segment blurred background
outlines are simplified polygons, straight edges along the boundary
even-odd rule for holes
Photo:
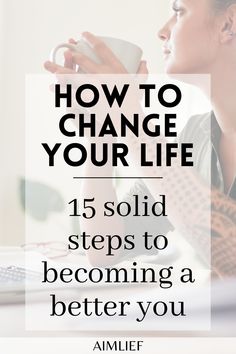
[[[119,37],[133,42],[142,47],[144,52],[144,57],[148,62],[149,70],[154,73],[163,72],[163,62],[161,52],[161,44],[157,37],[158,29],[166,19],[169,9],[169,2],[165,0],[159,0],[162,6],[157,6],[156,0],[139,1],[135,0],[85,0],[30,0],[0,0],[0,46],[1,50],[0,63],[0,77],[1,153],[0,195],[1,199],[0,212],[0,246],[17,245],[24,243],[24,219],[22,194],[24,194],[24,150],[25,128],[24,124],[25,110],[25,74],[32,73],[45,73],[43,62],[49,58],[49,54],[52,48],[59,43],[66,41],[69,37],[79,38],[81,32],[88,30],[96,34]],[[50,190],[50,186],[45,186],[49,193],[55,192]]]

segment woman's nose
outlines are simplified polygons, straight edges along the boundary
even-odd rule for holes
[[[166,33],[160,30],[158,33],[158,36],[160,40],[165,41],[167,40],[167,36]]]
[[[170,21],[168,21],[158,32],[158,36],[160,40],[165,41],[169,39],[170,37]]]

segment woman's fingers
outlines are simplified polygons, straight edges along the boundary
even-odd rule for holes
[[[147,64],[146,61],[141,61],[139,68],[137,72],[137,74],[141,74],[146,75],[148,74]]]
[[[99,38],[95,36],[89,32],[85,32],[84,31],[83,36],[88,42],[92,47],[94,51],[102,61],[104,64],[109,66],[117,71],[121,73],[127,73],[124,67],[117,57],[115,55],[110,48],[108,48],[106,44]]]
[[[50,61],[46,61],[44,64],[45,69],[50,72],[53,73],[69,74],[73,74],[75,73],[72,69],[66,68],[63,66],[61,66]]]
[[[44,64],[44,68],[48,71],[52,73],[54,73],[61,68],[62,68],[61,66],[50,61],[46,61]]]
[[[89,32],[84,32],[83,36],[89,43],[101,62],[100,63],[96,63],[91,59],[87,56],[83,54],[78,52],[74,52],[70,50],[65,51],[64,56],[64,66],[59,65],[52,62],[48,61],[44,64],[45,69],[52,73],[71,74],[77,73],[74,70],[77,64],[83,72],[87,73],[96,74],[107,74],[112,73],[117,74],[127,74],[127,71],[119,60],[114,54],[106,45],[103,41]],[[139,69],[137,73],[147,75],[148,71],[145,60],[140,63]],[[69,39],[69,43],[73,44],[77,43],[73,38]]]
[[[81,70],[87,73],[95,74],[98,73],[101,73],[101,68],[102,70],[101,64],[98,64],[96,63],[88,57],[85,55],[77,52],[72,54],[73,58],[73,62],[79,66]]]
[[[75,39],[71,38],[67,41],[71,44],[77,44],[77,41]]]
[[[48,71],[52,73],[55,73],[57,69],[58,65],[55,64],[49,61],[46,61],[44,64],[44,68]]]
[[[69,69],[74,69],[73,56],[71,51],[69,50],[68,50],[64,52],[64,67],[68,68]]]

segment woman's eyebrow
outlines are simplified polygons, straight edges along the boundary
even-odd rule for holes
[[[176,8],[178,4],[178,0],[174,0],[172,4],[172,7],[175,8]]]

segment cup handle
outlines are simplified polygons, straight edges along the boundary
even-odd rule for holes
[[[76,45],[78,44],[61,43],[63,44],[60,44],[54,48],[52,50],[50,54],[50,61],[51,61],[55,63],[56,63],[56,56],[59,49],[63,48],[67,48],[73,51],[76,51]]]

